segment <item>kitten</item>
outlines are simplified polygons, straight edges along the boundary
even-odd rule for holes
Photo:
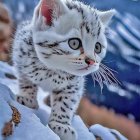
[[[51,92],[51,105],[52,109],[49,121],[49,124],[48,124],[53,131],[60,136],[61,140],[77,140],[77,135],[75,131],[71,126],[71,121],[80,101],[83,93],[84,87],[84,76],[92,73],[97,71],[99,68],[101,60],[105,57],[107,47],[107,43],[105,35],[105,29],[115,12],[114,10],[107,11],[105,12],[101,12],[82,3],[82,2],[71,0],[41,0],[35,9],[33,17],[31,21],[24,22],[18,27],[13,46],[13,60],[17,71],[19,83],[19,87],[20,93],[17,97],[18,102],[31,108],[38,108],[37,98],[37,93],[38,87],[40,87],[47,91]]]

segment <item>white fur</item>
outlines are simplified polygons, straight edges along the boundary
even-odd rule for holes
[[[60,136],[61,140],[77,140],[75,131],[71,127],[71,120],[73,115],[77,108],[84,90],[84,76],[98,70],[100,63],[105,56],[107,47],[107,43],[106,38],[104,32],[107,24],[110,20],[112,16],[112,11],[105,13],[105,17],[96,10],[77,1],[65,1],[57,0],[59,1],[54,0],[55,4],[59,7],[61,12],[58,14],[54,12],[55,17],[52,22],[54,24],[51,26],[45,24],[45,18],[41,15],[40,11],[41,1],[35,9],[34,15],[32,21],[28,23],[23,23],[18,29],[15,38],[13,48],[13,60],[16,67],[19,81],[20,89],[20,94],[17,98],[19,102],[29,107],[34,108],[39,107],[36,101],[37,87],[39,86],[53,94],[51,94],[51,98],[52,112],[50,118],[49,126]],[[82,42],[82,48],[75,50],[71,49],[67,40],[71,38],[79,38]],[[95,45],[98,41],[104,46],[100,54],[95,53]],[[87,57],[95,61],[96,62],[86,69],[87,65],[85,61],[86,56]],[[48,45],[53,44],[64,40],[57,46],[50,48],[49,49]],[[71,10],[70,10],[66,4],[68,2],[71,7],[77,6]],[[43,47],[39,44],[45,42],[45,47]],[[83,13],[78,11],[79,6],[83,11]],[[66,133],[63,131],[67,131]]]

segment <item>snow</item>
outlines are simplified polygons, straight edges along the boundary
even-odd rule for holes
[[[89,132],[88,128],[87,128],[79,116],[75,116],[75,117],[72,124],[77,132],[78,134],[78,140],[95,140],[95,137],[93,137],[93,134]]]
[[[13,134],[5,139],[8,140],[60,140],[60,139],[47,125],[51,109],[48,106],[44,105],[42,101],[40,101],[46,95],[40,88],[39,92],[41,92],[40,96],[38,97],[39,101],[40,108],[36,110],[31,109],[19,104],[19,103],[15,101],[15,93],[17,94],[18,90],[17,85],[17,81],[6,78],[5,73],[5,72],[8,73],[13,74],[15,73],[14,69],[5,63],[0,62],[1,69],[0,72],[0,131],[1,133],[5,123],[10,121],[12,117],[12,113],[13,113],[10,106],[8,105],[11,105],[17,108],[21,115],[21,119],[19,125],[14,127],[14,129]],[[94,134],[99,136],[104,140],[115,140],[114,134],[113,136],[111,132],[111,131],[118,135],[119,138],[120,136],[120,140],[128,140],[120,134],[120,133],[115,130],[112,130],[104,127],[100,125],[94,125],[89,129],[87,128],[79,116],[75,115],[75,116],[72,121],[72,124],[78,134],[78,140],[96,140]],[[0,140],[4,140],[1,134],[0,135]],[[12,92],[13,90],[14,94]]]
[[[113,129],[109,129],[105,127],[98,124],[97,124],[95,125],[94,125],[90,127],[90,132],[91,130],[93,134],[94,132],[94,135],[100,136],[102,139],[103,140],[116,140],[116,139],[113,134],[114,132],[116,134],[119,140],[128,140],[117,131]]]
[[[14,100],[14,96],[9,89],[5,86],[0,84],[0,112],[2,112],[0,119],[0,130],[2,130],[4,123],[9,121],[11,119],[12,113],[11,109],[9,105],[9,104],[17,108],[18,110],[21,114],[21,121],[17,127],[15,127],[14,132],[12,135],[13,136],[8,137],[8,140],[35,140],[33,139],[40,140],[51,140],[51,139],[55,140],[59,140],[59,137],[54,133],[52,131],[47,125],[50,109],[48,106],[48,112],[45,110],[40,109],[36,111],[28,108],[22,105],[21,105]],[[94,138],[93,134],[89,132],[88,128],[86,127],[82,121],[79,116],[75,116],[74,120],[73,121],[73,125],[77,131],[78,133],[78,139],[81,140],[94,140]],[[2,135],[0,138],[0,140],[2,139]],[[23,132],[24,129],[24,134]]]
[[[51,139],[55,140],[59,140],[59,137],[50,129],[46,126],[41,123],[39,118],[32,112],[34,112],[33,110],[19,104],[11,98],[11,92],[9,92],[9,88],[8,90],[5,86],[5,89],[7,89],[7,91],[6,93],[1,90],[0,91],[0,112],[2,113],[0,119],[0,130],[2,130],[4,123],[9,121],[11,119],[12,113],[11,109],[9,105],[9,104],[17,108],[19,112],[20,112],[22,117],[21,116],[21,121],[18,126],[14,128],[14,133],[10,136],[9,136],[7,140],[34,140],[34,139],[38,140],[42,139],[41,140]],[[0,85],[0,89],[3,89],[4,86],[2,85]],[[2,140],[2,136],[0,136],[0,140]],[[23,132],[24,129],[24,134]]]

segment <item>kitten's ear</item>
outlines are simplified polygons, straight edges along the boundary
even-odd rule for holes
[[[42,16],[44,16],[46,20],[46,22],[49,26],[50,25],[52,24],[53,17],[56,18],[57,18],[62,15],[66,13],[67,12],[67,8],[63,2],[62,0],[42,0],[41,6],[41,10]]]
[[[34,20],[38,19],[36,18],[42,15],[45,20],[45,24],[49,26],[51,26],[53,21],[53,18],[60,18],[58,17],[66,13],[68,9],[62,0],[40,0],[40,1],[36,8],[35,8],[33,20],[35,21],[33,22],[37,22]]]
[[[98,11],[99,16],[103,24],[106,26],[108,25],[114,15],[117,13],[115,9],[112,9],[112,10],[101,12],[102,11]]]

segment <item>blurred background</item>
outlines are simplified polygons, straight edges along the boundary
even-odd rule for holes
[[[108,87],[104,86],[102,93],[98,83],[94,88],[93,78],[89,75],[87,78],[86,93],[82,100],[79,108],[77,113],[82,117],[87,126],[98,123],[107,127],[116,129],[126,136],[130,140],[140,140],[140,1],[138,0],[82,0],[86,3],[101,10],[106,10],[114,8],[119,12],[114,17],[110,26],[109,33],[107,34],[108,42],[108,51],[106,57],[103,62],[104,64],[117,71],[116,77],[122,83],[119,87],[115,87],[110,85]],[[4,61],[11,65],[12,63],[10,57],[11,48],[12,40],[12,35],[15,31],[17,26],[20,22],[24,21],[32,17],[32,14],[35,6],[38,2],[38,0],[0,0],[0,61]]]

